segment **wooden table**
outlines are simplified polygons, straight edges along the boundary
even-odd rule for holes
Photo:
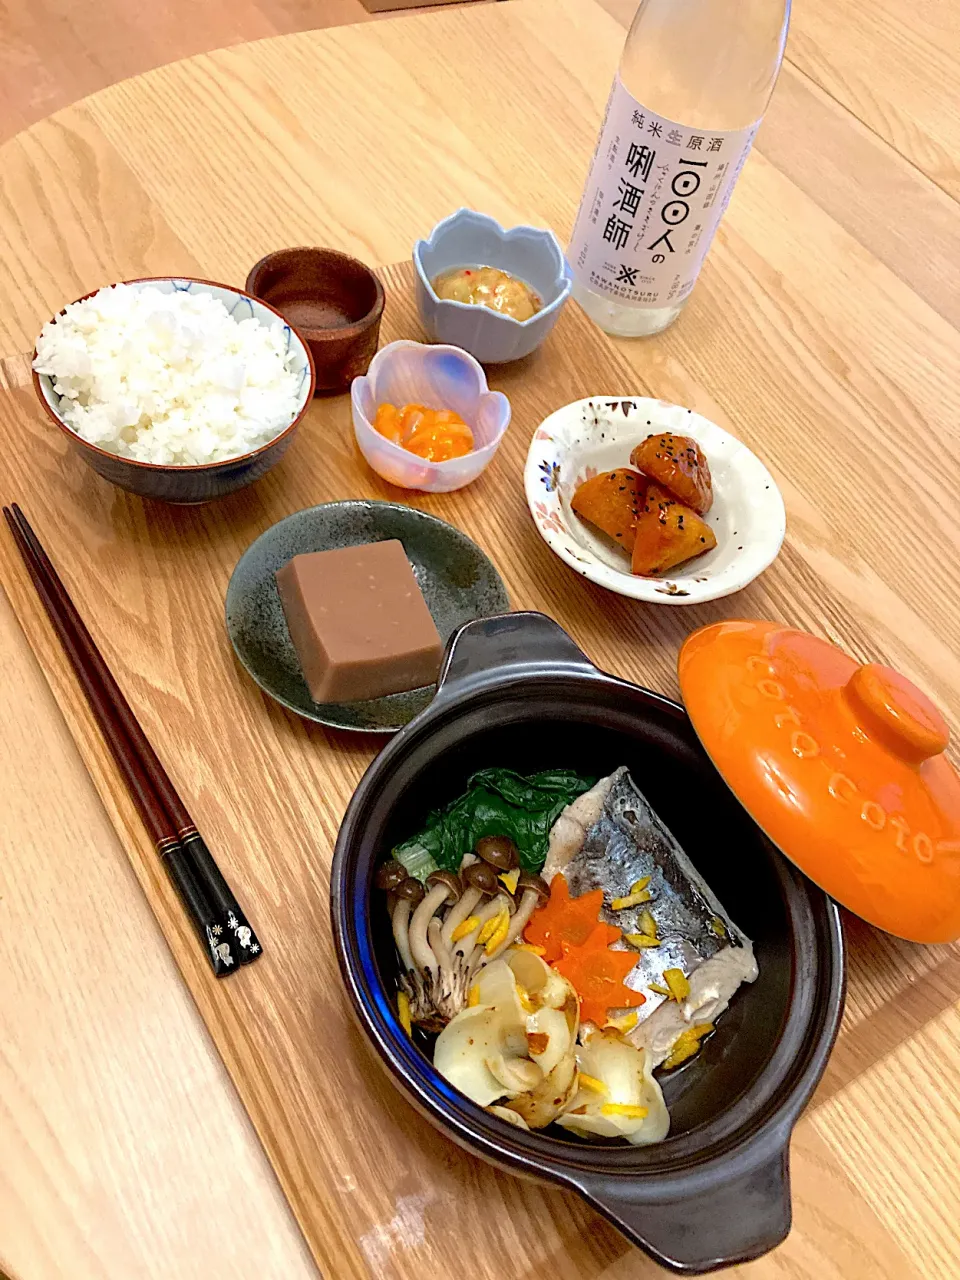
[[[622,347],[646,386],[728,423],[765,424],[768,459],[785,489],[792,534],[821,578],[858,612],[884,652],[902,657],[959,724],[958,413],[960,406],[960,128],[959,9],[900,0],[806,0],[798,11],[779,90],[692,303],[677,326],[655,341]],[[632,0],[521,0],[509,4],[274,39],[173,65],[105,91],[21,134],[0,151],[0,358],[28,350],[41,323],[65,301],[120,277],[175,272],[242,282],[250,262],[280,243],[330,243],[378,264],[406,258],[413,240],[459,203],[485,209],[504,220],[545,222],[567,237]],[[4,599],[0,598],[0,785],[5,839],[0,871],[0,1264],[15,1280],[198,1277],[225,1273],[293,1278],[315,1274],[261,1150],[168,956],[56,705]],[[855,925],[858,944],[900,999],[864,1021],[835,1061],[793,1141],[795,1231],[777,1254],[740,1270],[749,1277],[935,1277],[959,1275],[957,1141],[960,949],[901,949]],[[900,496],[921,484],[930,494],[918,534],[871,542],[858,534],[855,490],[898,516]],[[837,478],[805,446],[810,424],[842,407],[841,426],[862,441],[863,475]],[[443,66],[480,50],[497,52],[480,85],[466,84]],[[653,1276],[654,1267],[627,1247],[602,1280]],[[903,437],[900,474],[874,468],[872,457]],[[417,1228],[398,1211],[392,1241]],[[836,504],[851,517],[837,537]]]

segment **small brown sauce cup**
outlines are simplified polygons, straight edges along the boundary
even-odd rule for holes
[[[355,377],[365,374],[377,349],[384,302],[384,289],[375,274],[360,261],[332,249],[304,247],[284,249],[267,255],[252,268],[246,280],[245,291],[277,308],[310,348],[316,368],[316,392],[345,392]]]

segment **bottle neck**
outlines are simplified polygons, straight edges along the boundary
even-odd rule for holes
[[[642,0],[629,32],[620,65],[620,78],[630,94],[660,116],[690,127],[710,129],[741,129],[753,125],[764,114],[782,61],[790,13],[790,0]]]

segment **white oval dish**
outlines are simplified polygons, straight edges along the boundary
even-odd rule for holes
[[[541,537],[564,562],[593,582],[619,594],[654,603],[693,604],[720,598],[741,590],[769,566],[778,554],[785,535],[786,519],[782,495],[767,468],[745,445],[709,420],[692,411],[664,401],[643,397],[596,396],[568,404],[545,419],[535,433],[527,455],[524,482],[527,502]],[[631,574],[628,557],[607,538],[573,512],[570,503],[577,486],[592,475],[629,464],[631,450],[650,434],[666,430],[695,438],[707,457],[713,479],[714,503],[704,518],[716,533],[717,548],[659,577],[642,577]]]

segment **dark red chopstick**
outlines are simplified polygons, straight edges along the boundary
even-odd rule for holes
[[[86,666],[101,686],[110,709],[115,715],[172,826],[166,834],[177,840],[193,864],[196,878],[204,889],[215,915],[220,949],[232,939],[239,964],[251,963],[261,952],[260,945],[237,900],[199,833],[180,797],[111,673],[51,562],[18,504],[13,503],[12,514],[43,574],[62,614],[75,635]]]
[[[218,947],[229,940],[222,935],[225,931],[235,940],[238,964],[249,964],[261,954],[260,945],[232,890],[223,875],[155,751],[119,687],[55,569],[18,503],[13,503],[13,516],[44,575],[61,613],[74,632],[86,666],[100,683],[110,710],[115,714],[160,803],[174,827],[165,837],[174,836],[188,856],[220,926]]]
[[[44,550],[17,503],[3,512],[36,588],[144,822],[174,882],[218,976],[225,976],[239,964],[250,963],[261,954],[260,945],[229,887],[99,651]]]

